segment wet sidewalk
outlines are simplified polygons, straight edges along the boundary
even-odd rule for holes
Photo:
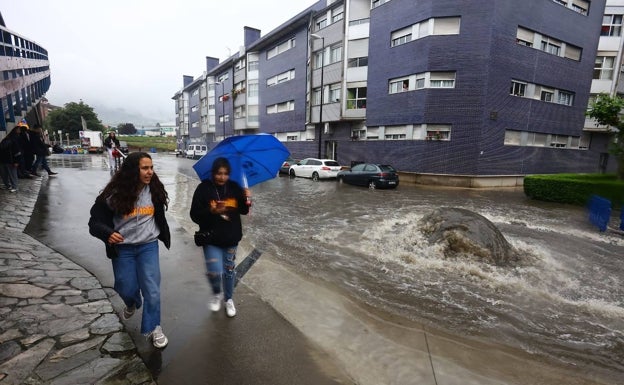
[[[0,191],[0,384],[48,384],[52,385],[99,384],[156,384],[149,371],[137,353],[137,348],[114,311],[110,298],[115,294],[111,289],[102,287],[99,281],[86,270],[23,232],[27,225],[34,209],[42,182],[48,175],[41,178],[20,179],[18,193],[12,193],[6,189]]]

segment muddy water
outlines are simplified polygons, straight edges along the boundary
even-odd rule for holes
[[[316,183],[305,179],[281,177],[253,187],[254,201],[251,216],[245,221],[245,239],[271,258],[271,263],[324,289],[318,292],[338,293],[369,313],[360,315],[359,320],[386,318],[396,325],[413,323],[463,338],[475,339],[525,353],[529,356],[581,371],[598,383],[623,383],[624,371],[624,269],[621,259],[624,255],[624,237],[614,233],[601,234],[589,224],[583,208],[527,200],[519,188],[501,191],[440,188],[404,185],[395,190],[375,191],[329,182]],[[445,257],[438,246],[428,244],[418,226],[418,220],[435,207],[459,207],[475,211],[492,221],[520,254],[520,260],[512,266],[500,267],[490,265],[470,256]],[[191,231],[194,227],[187,217],[187,204],[197,182],[183,159],[170,174],[165,168],[161,174],[176,204],[172,204],[172,214]],[[312,314],[305,307],[289,306],[280,309],[290,320],[304,319]],[[339,350],[339,339],[320,340],[331,350]],[[301,297],[292,294],[291,300],[304,301]],[[321,315],[315,323],[324,322]]]

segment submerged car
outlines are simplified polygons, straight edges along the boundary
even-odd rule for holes
[[[301,177],[310,178],[315,181],[322,179],[328,179],[335,178],[341,169],[340,165],[337,161],[330,159],[306,158],[289,167],[289,176],[294,177]]]
[[[283,163],[279,171],[280,174],[284,174],[288,175],[289,173],[290,167],[298,162],[298,161],[293,158],[289,156]]]
[[[397,172],[392,166],[383,164],[363,163],[354,165],[350,170],[342,170],[337,175],[337,180],[341,183],[363,186],[367,186],[371,189],[380,188],[396,188],[399,184],[399,177]]]

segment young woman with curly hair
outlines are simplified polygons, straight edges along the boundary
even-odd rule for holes
[[[114,174],[110,181],[98,196],[90,212],[89,228],[90,234],[102,240],[106,246],[106,254],[112,261],[115,280],[114,288],[126,305],[121,315],[124,320],[131,317],[135,311],[143,306],[141,333],[149,337],[156,348],[163,348],[169,343],[161,328],[159,247],[158,240],[162,241],[166,247],[170,248],[170,231],[165,216],[165,211],[168,207],[168,195],[162,183],[154,171],[151,156],[144,152],[129,153],[118,172]]]

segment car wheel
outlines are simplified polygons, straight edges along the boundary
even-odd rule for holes
[[[375,182],[371,180],[368,185],[369,189],[373,190],[377,187],[376,186]]]
[[[294,178],[295,176],[296,178],[296,174],[295,171],[291,169],[289,172],[289,176]]]
[[[314,172],[312,175],[312,179],[313,181],[317,181],[319,180],[319,176],[317,172]]]

